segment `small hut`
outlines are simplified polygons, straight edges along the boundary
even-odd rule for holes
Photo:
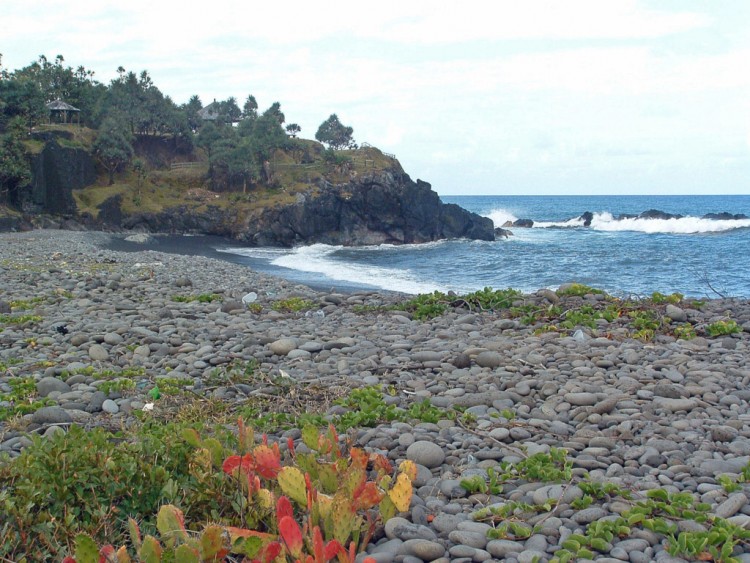
[[[51,123],[54,117],[57,122],[68,123],[69,119],[72,124],[72,115],[76,115],[78,124],[80,125],[80,110],[69,104],[58,99],[47,104],[46,105],[50,113],[50,121]]]
[[[214,99],[214,101],[208,105],[197,112],[198,116],[204,121],[217,121],[219,117],[220,104]]]

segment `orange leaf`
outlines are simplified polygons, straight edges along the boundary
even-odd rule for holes
[[[380,454],[371,454],[370,459],[373,464],[375,470],[379,473],[386,474],[390,474],[394,471],[391,463],[384,455]]]
[[[383,493],[379,489],[375,483],[370,481],[366,483],[355,497],[356,508],[366,510],[380,503],[383,497]]]
[[[281,468],[279,448],[272,448],[266,445],[258,445],[253,452],[256,466],[256,470],[261,477],[268,479],[272,479],[276,477]]]
[[[294,519],[289,516],[285,516],[279,520],[279,533],[292,556],[298,558],[301,556],[304,543],[300,527]]]
[[[249,454],[246,454],[241,457],[237,455],[228,457],[224,462],[222,466],[223,471],[227,474],[237,476],[235,472],[239,470],[241,472],[247,474],[252,472],[254,465],[253,457]]]
[[[99,554],[100,555],[99,559],[99,563],[108,563],[108,561],[114,561],[115,550],[112,545],[105,545],[100,549]]]
[[[352,466],[356,466],[365,469],[367,465],[368,456],[362,449],[352,447],[349,452],[352,462]]]
[[[277,521],[286,516],[293,518],[293,508],[289,499],[285,496],[280,496],[277,502],[276,513],[277,511]]]
[[[274,541],[265,546],[262,550],[260,554],[260,561],[263,563],[270,563],[276,560],[277,558],[281,554],[282,548],[281,544],[277,541]]]

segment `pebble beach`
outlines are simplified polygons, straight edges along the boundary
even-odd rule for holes
[[[107,249],[113,233],[40,230],[0,234],[0,315],[28,314],[36,319],[0,325],[0,407],[14,377],[34,377],[37,397],[47,399],[44,408],[0,423],[0,454],[16,457],[30,442],[29,434],[48,436],[76,424],[114,429],[134,423],[134,413],[165,408],[174,399],[147,394],[161,379],[176,380],[192,395],[223,401],[237,408],[272,392],[278,377],[292,383],[290,404],[302,410],[324,404],[324,415],[341,414],[346,408],[330,401],[354,389],[380,385],[386,402],[403,408],[424,400],[447,413],[459,409],[464,416],[431,422],[397,422],[348,431],[355,445],[417,463],[418,470],[411,510],[390,520],[367,551],[376,561],[502,561],[526,563],[550,561],[572,534],[584,534],[591,523],[617,519],[653,489],[691,493],[713,516],[750,530],[750,484],[743,483],[742,471],[750,462],[750,301],[726,298],[705,300],[700,308],[671,306],[668,319],[700,326],[732,318],[743,330],[735,334],[682,340],[662,335],[646,342],[632,338],[619,319],[590,330],[541,332],[495,313],[456,308],[433,320],[414,320],[408,313],[383,308],[404,297],[369,290],[343,293],[312,289],[210,257],[169,254],[157,251],[123,252]],[[564,482],[510,480],[499,493],[468,491],[460,482],[501,472],[502,465],[564,448],[572,463],[571,478]],[[634,525],[627,537],[616,536],[595,551],[597,561],[672,562],[693,560],[668,554],[665,536]],[[510,518],[529,532],[491,540],[486,533],[498,524],[483,517],[481,510],[513,503],[549,508]],[[216,369],[245,362],[257,364],[257,378],[228,384],[215,383]],[[133,388],[119,390],[86,372],[90,366],[99,371],[141,370]],[[603,495],[584,506],[585,483],[612,483],[631,496]],[[275,310],[272,304],[291,297],[311,301],[312,310],[294,312]],[[551,290],[542,290],[524,297],[525,302],[548,304],[558,299]],[[705,532],[710,524],[676,519],[680,531]],[[739,541],[732,556],[750,563],[750,545]],[[298,428],[268,433],[271,440],[301,437]],[[219,298],[209,302],[174,298],[211,294]],[[721,475],[737,483],[736,487],[721,486]],[[26,303],[26,311],[14,310],[11,303]]]

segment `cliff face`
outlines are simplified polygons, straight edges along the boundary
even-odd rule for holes
[[[124,195],[114,195],[98,206],[96,226],[90,215],[79,213],[71,191],[92,185],[96,180],[96,168],[91,154],[83,148],[76,148],[68,131],[35,133],[34,140],[45,142],[42,150],[32,158],[33,184],[22,192],[21,201],[11,203],[25,214],[24,221],[40,225],[53,224],[56,220],[45,215],[67,218],[74,216],[86,226],[98,228],[111,227],[153,232],[196,233],[225,236],[258,246],[290,246],[317,243],[351,246],[358,245],[421,243],[450,238],[495,240],[494,225],[490,219],[481,217],[452,204],[443,204],[427,182],[411,180],[394,158],[384,165],[381,153],[372,147],[364,158],[381,158],[380,168],[372,168],[358,176],[351,168],[343,177],[350,179],[335,185],[323,178],[304,191],[286,193],[286,200],[294,203],[267,205],[221,199],[196,202],[191,196],[154,212],[133,212],[133,205],[123,206]],[[17,219],[0,221],[0,230],[22,228]]]
[[[287,207],[267,209],[258,217],[247,220],[235,238],[258,245],[292,246],[296,244],[319,243],[350,246],[354,245],[423,243],[442,239],[463,237],[482,240],[494,240],[493,224],[491,220],[469,212],[455,205],[444,205],[428,183],[420,181],[414,182],[404,173],[385,171],[367,175],[342,185],[322,184],[319,196],[301,196],[296,204]]]
[[[19,191],[19,201],[10,202],[16,207],[30,214],[46,213],[57,215],[73,215],[78,212],[71,190],[83,188],[93,183],[96,178],[95,164],[89,152],[84,149],[65,146],[59,142],[62,138],[64,144],[67,135],[45,133],[34,135],[34,139],[45,143],[43,149],[38,154],[31,156],[32,182],[29,189]]]
[[[222,209],[210,206],[201,213],[180,206],[157,213],[143,213],[120,218],[119,225],[124,228],[160,232],[196,232],[226,236],[257,246],[289,246],[318,243],[351,246],[360,245],[421,243],[450,238],[468,238],[482,240],[494,240],[494,226],[491,220],[469,212],[453,204],[443,204],[427,182],[413,182],[406,174],[396,171],[384,171],[367,175],[342,185],[320,184],[317,195],[299,195],[295,204],[264,209],[254,213],[244,213],[242,209]],[[106,216],[113,217],[112,209],[116,203],[110,200],[100,209]]]

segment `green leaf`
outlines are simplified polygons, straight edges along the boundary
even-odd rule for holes
[[[303,443],[312,450],[317,452],[318,448],[318,440],[320,435],[318,429],[313,426],[305,426],[301,431]]]
[[[175,545],[176,541],[185,542],[188,537],[184,524],[184,516],[181,510],[171,504],[162,506],[157,515],[157,528],[165,542],[169,547]]]
[[[191,428],[184,428],[182,431],[182,436],[184,441],[193,447],[198,448],[202,446],[201,439],[198,433],[195,429]]]
[[[139,552],[139,556],[142,562],[143,563],[160,563],[163,549],[157,540],[152,536],[148,535],[144,539]]]
[[[95,541],[87,534],[81,533],[76,536],[75,541],[75,555],[77,563],[98,563],[99,559],[99,550]]]
[[[182,563],[200,563],[202,559],[201,558],[199,552],[193,548],[185,544],[182,544],[175,549],[174,556],[174,561]]]

